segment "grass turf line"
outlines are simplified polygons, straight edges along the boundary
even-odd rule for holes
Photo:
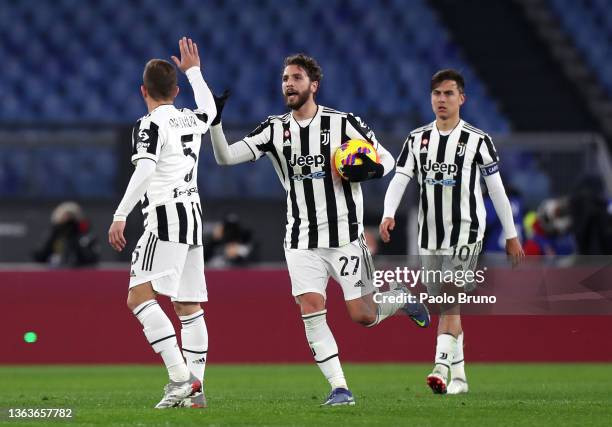
[[[319,404],[330,390],[315,365],[211,365],[207,367],[206,390],[210,408],[204,410],[174,409],[162,411],[151,409],[161,397],[163,385],[168,381],[162,366],[0,366],[0,424],[40,425],[64,423],[66,420],[8,420],[7,408],[46,408],[69,407],[74,409],[73,425],[258,425],[285,426],[358,425],[463,426],[592,426],[608,425],[612,417],[612,364],[467,364],[470,394],[455,396],[434,396],[424,383],[431,368],[430,364],[345,364],[345,373],[357,401],[356,407],[320,408]]]

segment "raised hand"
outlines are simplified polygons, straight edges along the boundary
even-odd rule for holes
[[[182,72],[186,72],[190,68],[195,66],[200,68],[200,60],[198,52],[197,44],[187,37],[183,37],[179,42],[180,60],[175,56],[170,56],[176,65]]]

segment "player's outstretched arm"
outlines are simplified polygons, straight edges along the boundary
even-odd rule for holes
[[[254,153],[244,141],[239,141],[230,145],[228,143],[220,122],[218,125],[212,126],[210,131],[213,150],[216,162],[220,165],[233,165],[254,160]]]
[[[133,173],[124,195],[114,215],[113,222],[109,230],[109,244],[116,250],[120,252],[124,249],[126,242],[123,233],[127,217],[137,203],[145,194],[156,168],[156,162],[148,158],[143,158],[137,161],[135,172]]]
[[[199,111],[206,114],[210,121],[214,120],[217,115],[217,110],[214,98],[202,75],[200,67],[200,59],[197,44],[189,38],[183,37],[179,42],[180,59],[175,56],[171,57],[179,69],[185,73],[193,89],[195,101]]]
[[[511,204],[506,194],[504,186],[499,171],[490,175],[484,177],[485,182],[495,210],[497,215],[501,222],[506,240],[506,251],[511,260],[513,266],[518,265],[525,256],[524,251],[518,238],[518,234],[515,227]]]
[[[406,188],[410,180],[408,176],[401,173],[396,173],[390,183],[385,195],[384,206],[384,212],[382,220],[379,226],[379,234],[384,243],[388,243],[391,239],[390,232],[394,229],[395,225],[394,216],[403,196]]]

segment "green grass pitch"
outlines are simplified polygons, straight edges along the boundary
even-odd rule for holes
[[[74,408],[73,420],[66,422],[72,425],[171,425],[326,426],[468,426],[595,426],[612,425],[612,364],[469,364],[467,369],[470,386],[470,394],[457,396],[434,396],[424,383],[431,366],[427,364],[345,364],[345,372],[357,402],[356,407],[320,408],[319,404],[329,388],[315,365],[210,365],[207,369],[206,392],[210,407],[204,410],[186,409],[154,410],[166,380],[165,370],[160,366],[0,366],[0,423],[8,425],[57,425],[66,421],[8,419],[8,408]]]

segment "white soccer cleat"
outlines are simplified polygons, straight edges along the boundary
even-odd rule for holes
[[[207,401],[203,390],[200,392],[198,392],[191,396],[184,399],[179,403],[178,407],[191,408],[202,408],[202,409],[207,407]]]
[[[155,407],[157,409],[164,409],[179,406],[185,398],[189,397],[201,391],[202,387],[201,382],[194,376],[192,374],[188,381],[180,382],[171,382],[164,387],[164,395],[162,399]]]
[[[434,371],[427,378],[427,385],[430,387],[434,394],[446,394],[447,390],[446,379],[440,374]]]
[[[465,379],[457,378],[453,378],[449,384],[447,390],[447,394],[450,394],[455,395],[453,394],[467,393],[469,388],[468,389],[468,384]]]

